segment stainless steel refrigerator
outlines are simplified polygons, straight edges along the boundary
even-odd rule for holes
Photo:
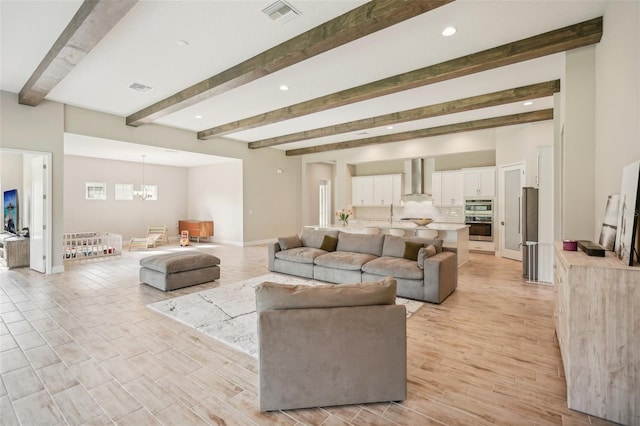
[[[523,277],[528,280],[534,281],[538,281],[538,189],[531,187],[522,187],[522,214],[521,223],[523,270]]]

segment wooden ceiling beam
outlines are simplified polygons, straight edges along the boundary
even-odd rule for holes
[[[292,156],[309,154],[368,146],[372,145],[403,141],[477,130],[528,123],[553,119],[553,109],[546,109],[537,111],[465,122],[387,135],[349,141],[289,150],[285,151],[287,156]]]
[[[560,79],[495,92],[441,103],[383,115],[300,132],[252,142],[247,145],[251,149],[255,149],[268,147],[305,140],[329,136],[396,124],[450,114],[522,101],[550,96],[560,91]]]
[[[81,5],[78,10],[19,93],[19,103],[24,105],[37,106],[48,94],[103,38],[132,8],[138,0],[85,0]]]
[[[220,136],[266,125],[306,115],[395,93],[500,67],[553,54],[598,43],[602,37],[603,19],[599,17],[594,19],[493,48],[376,81],[293,105],[211,128],[198,132],[198,139],[204,140],[216,136]]]
[[[408,1],[386,0],[373,0],[365,4],[280,44],[222,72],[187,88],[169,97],[126,117],[126,125],[138,126],[152,121],[258,79],[265,76],[345,44],[429,11],[449,3],[454,0],[414,0]]]

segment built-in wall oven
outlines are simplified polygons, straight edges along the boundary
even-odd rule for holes
[[[469,227],[469,239],[476,241],[493,241],[493,199],[467,199],[465,202],[465,222]]]

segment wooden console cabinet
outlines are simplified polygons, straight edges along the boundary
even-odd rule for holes
[[[214,226],[213,221],[186,220],[185,220],[179,220],[179,234],[183,231],[188,231],[189,235],[189,238],[196,238],[199,243],[200,238],[208,238],[214,236]]]
[[[631,425],[640,425],[640,267],[628,267],[616,258],[612,252],[607,252],[605,258],[588,256],[582,252],[563,251],[562,242],[557,242],[555,248],[555,324],[567,385],[567,399],[569,408],[619,423]]]

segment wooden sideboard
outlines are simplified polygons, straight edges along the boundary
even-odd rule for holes
[[[611,253],[607,252],[605,257],[591,257],[580,251],[575,252],[563,251],[562,242],[555,244],[555,324],[567,385],[567,400],[569,408],[623,424],[640,424],[640,267],[627,267]]]
[[[0,236],[0,261],[9,268],[28,266],[30,265],[30,240],[27,238],[21,237],[8,233],[2,233]]]
[[[188,231],[189,234],[189,238],[196,238],[199,243],[200,238],[208,238],[214,236],[214,226],[213,221],[187,220],[179,220],[179,232]]]

